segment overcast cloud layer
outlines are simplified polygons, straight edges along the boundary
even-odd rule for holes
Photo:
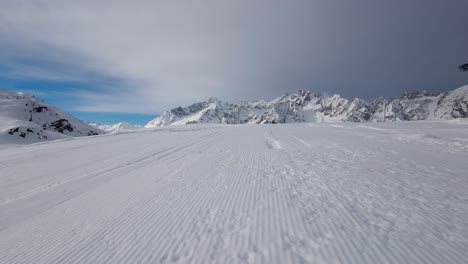
[[[468,74],[457,71],[459,64],[468,63],[468,35],[466,25],[468,1],[464,0],[293,0],[231,0],[124,1],[2,0],[0,4],[0,63],[1,75],[9,77],[83,83],[96,89],[62,91],[64,95],[75,98],[75,110],[101,112],[159,113],[165,109],[188,104],[215,96],[227,101],[248,100],[256,98],[271,98],[300,89],[341,94],[346,97],[362,97],[370,99],[380,96],[396,96],[404,91],[422,89],[436,91],[453,89],[468,82]]]

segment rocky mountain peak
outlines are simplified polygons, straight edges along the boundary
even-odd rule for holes
[[[300,90],[293,94],[285,94],[271,101],[259,100],[248,102],[232,103],[222,102],[215,98],[211,98],[207,101],[194,104],[184,108],[180,107],[172,109],[148,123],[146,127],[189,124],[198,123],[215,123],[238,124],[250,123],[257,124],[272,124],[296,122],[355,122],[378,121],[400,121],[434,119],[443,119],[464,118],[468,117],[468,85],[447,93],[438,93],[423,91],[416,91],[404,93],[400,98],[394,99],[379,98],[371,102],[358,98],[351,100],[346,99],[337,94],[329,96],[313,94],[309,91]]]
[[[56,139],[71,136],[85,136],[102,134],[103,131],[90,126],[59,109],[29,94],[11,92],[4,90],[0,90],[0,141],[5,140],[9,142],[26,143],[52,139]]]
[[[422,91],[417,91],[405,92],[401,97],[401,99],[415,99],[425,97],[432,97],[437,96],[441,93],[433,92],[428,92],[424,90]]]

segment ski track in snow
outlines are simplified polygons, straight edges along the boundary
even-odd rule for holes
[[[278,149],[276,150],[282,149],[280,142],[272,137],[272,133],[270,132],[265,132],[265,142],[268,148],[271,149]]]
[[[227,126],[213,125],[185,126],[141,131],[17,147],[0,150],[0,263],[412,263],[468,263],[468,245],[468,124],[411,122],[405,123],[359,125],[355,124],[331,125],[326,124],[252,125]]]

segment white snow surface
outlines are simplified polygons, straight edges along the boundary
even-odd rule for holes
[[[77,138],[0,149],[0,263],[287,263],[468,263],[468,123],[464,120],[441,122],[421,121],[417,122],[261,125],[194,125],[149,129],[119,134]]]

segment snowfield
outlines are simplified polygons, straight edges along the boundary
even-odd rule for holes
[[[468,263],[468,121],[457,120],[442,122],[348,123],[326,124],[244,125],[194,125],[141,130],[125,133],[78,138],[20,146],[0,147],[0,263],[288,263]]]

